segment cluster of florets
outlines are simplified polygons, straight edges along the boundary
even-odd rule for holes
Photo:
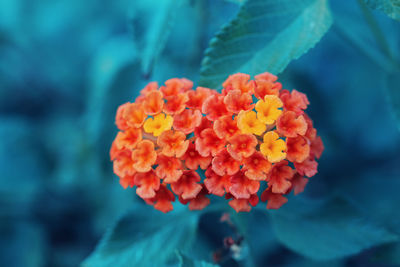
[[[277,77],[269,73],[259,74],[251,81],[249,75],[238,73],[229,77],[223,84],[222,93],[202,86],[192,90],[193,83],[189,80],[176,78],[166,81],[164,86],[159,87],[157,83],[151,82],[142,91],[134,103],[126,103],[117,108],[116,123],[119,131],[112,145],[110,155],[114,165],[114,173],[120,177],[120,183],[124,188],[136,186],[136,194],[160,211],[167,212],[173,209],[172,201],[177,197],[182,204],[189,204],[189,210],[204,209],[210,202],[208,195],[212,194],[230,199],[229,205],[237,211],[248,211],[260,201],[267,201],[267,209],[277,209],[287,202],[286,195],[292,191],[297,194],[303,191],[310,177],[317,173],[317,159],[321,156],[323,145],[311,120],[304,111],[309,103],[306,95],[295,90],[282,90],[282,85],[277,81]],[[260,188],[266,188],[259,196],[258,192]]]

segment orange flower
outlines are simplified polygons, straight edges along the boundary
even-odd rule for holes
[[[304,175],[308,177],[310,177],[314,176],[317,172],[318,163],[311,157],[307,158],[307,159],[300,163],[296,163],[295,161],[294,165],[297,171],[300,175]]]
[[[137,173],[135,176],[135,183],[138,187],[136,191],[137,195],[144,199],[152,198],[156,196],[156,192],[160,187],[160,180],[155,174],[153,170],[150,170],[150,171],[142,173]]]
[[[244,134],[238,134],[229,140],[230,144],[229,145],[228,143],[227,150],[231,156],[235,159],[240,161],[244,158],[249,157],[255,152],[255,148],[257,144],[257,140],[255,136],[254,135]]]
[[[288,90],[282,90],[280,94],[280,97],[284,104],[284,108],[288,111],[292,111],[299,115],[303,114],[303,110],[305,110],[310,103],[309,102],[306,95],[297,91],[298,90],[292,90],[291,94]]]
[[[287,159],[292,162],[302,162],[309,156],[310,150],[310,146],[305,138],[301,136],[298,136],[294,138],[287,138]]]
[[[173,193],[163,184],[161,184],[159,188],[156,192],[155,197],[146,200],[147,203],[154,205],[154,208],[161,211],[165,213],[170,211],[174,209],[173,208],[172,202],[175,201],[175,197]]]
[[[161,154],[160,153],[157,157],[156,164],[158,165],[156,169],[156,175],[162,179],[164,179],[165,184],[166,183],[171,183],[175,182],[179,179],[182,174],[182,164],[180,160],[176,158],[172,157],[168,157]]]
[[[138,143],[142,138],[142,131],[139,129],[132,128],[134,129],[130,129],[123,132],[118,132],[118,133],[114,141],[117,149],[119,150],[126,149],[134,149]]]
[[[233,120],[231,115],[227,115],[223,116],[214,122],[213,128],[217,136],[222,139],[224,138],[229,139],[238,133],[239,133],[239,129],[237,126],[237,118],[236,116]]]
[[[163,97],[162,93],[159,91],[150,91],[145,97],[143,103],[143,110],[145,114],[150,115],[155,115],[161,112],[164,104]]]
[[[223,91],[225,94],[232,90],[239,90],[243,93],[248,93],[252,94],[254,89],[255,85],[254,81],[249,81],[250,79],[250,75],[241,73],[235,73],[237,74],[230,75],[227,79],[223,84],[224,91]]]
[[[280,161],[282,162],[277,163],[272,167],[270,175],[267,178],[269,188],[271,188],[272,192],[272,193],[285,194],[291,186],[291,182],[288,180],[291,180],[295,172],[294,171],[289,165],[288,167],[288,163],[286,160]]]
[[[180,94],[172,96],[169,96],[165,98],[167,102],[165,103],[163,111],[167,114],[172,114],[170,115],[182,113],[181,112],[186,108],[186,103],[189,99],[187,93],[180,93]]]
[[[251,95],[247,93],[243,93],[239,90],[233,90],[228,92],[226,96],[224,98],[224,102],[228,111],[236,114],[243,110],[245,111],[250,110],[254,107],[254,106]]]
[[[277,123],[277,129],[279,133],[287,137],[295,137],[298,135],[303,135],[306,133],[307,129],[307,124],[303,116],[302,115],[298,116],[297,116],[295,112],[291,111],[286,111],[278,118]]]
[[[184,161],[187,168],[193,170],[197,170],[199,167],[204,170],[210,165],[211,161],[211,156],[204,157],[200,155],[196,149],[195,150],[195,145],[192,141],[190,143],[187,150],[183,156],[180,159]]]
[[[206,88],[202,87],[197,87],[197,88],[194,92],[193,90],[188,92],[188,97],[189,99],[187,103],[186,104],[188,108],[197,109],[201,111],[202,109],[203,104],[208,97],[213,94],[211,90],[211,89]]]
[[[202,116],[201,112],[198,110],[186,109],[181,113],[174,116],[174,120],[173,125],[174,129],[182,131],[185,134],[189,134],[193,132],[195,128],[199,126],[201,122]]]
[[[202,108],[202,113],[206,114],[207,118],[212,121],[214,121],[221,117],[221,116],[228,115],[229,113],[224,102],[224,96],[212,95],[211,94],[204,102]]]
[[[199,175],[194,171],[190,170],[186,170],[188,171],[184,171],[182,175],[177,182],[171,184],[172,191],[184,199],[191,199],[195,198],[200,191],[201,191],[202,187],[198,182],[201,180]]]
[[[274,193],[269,189],[271,188],[267,188],[262,194],[261,197],[261,201],[266,202],[264,201],[268,201],[267,204],[267,209],[278,209],[288,201],[286,197],[285,197],[281,194]]]
[[[132,153],[130,150],[126,150],[122,152],[118,155],[118,156],[113,162],[113,169],[114,173],[120,177],[131,176],[135,174],[136,170],[133,166],[135,162],[133,161],[132,157]]]
[[[270,162],[266,160],[266,158],[259,152],[255,152],[249,157],[244,159],[243,165],[243,169],[241,170],[245,171],[245,174],[249,179],[254,180],[265,180],[267,177],[267,175],[271,169],[272,166]]]
[[[240,168],[240,162],[239,162],[232,158],[228,152],[225,149],[221,151],[213,158],[212,163],[212,170],[219,175],[222,176],[226,174],[228,175],[232,175],[238,172]]]
[[[143,140],[138,143],[137,147],[132,153],[132,159],[134,162],[133,166],[136,171],[141,172],[146,172],[150,171],[152,166],[155,162],[157,158],[157,154],[154,149],[154,143],[148,140]]]
[[[229,189],[229,191],[235,198],[240,199],[246,199],[250,198],[250,195],[255,194],[256,194],[259,189],[260,185],[259,181],[250,180],[244,175],[243,171],[240,171],[231,177],[231,185]]]
[[[228,175],[222,176],[217,175],[211,168],[208,168],[205,174],[206,176],[206,180],[205,178],[204,183],[209,193],[219,196],[224,196],[225,192],[229,192],[229,188],[231,185],[230,178],[232,177]]]
[[[189,140],[186,140],[186,136],[183,132],[178,131],[169,130],[164,132],[159,136],[157,140],[157,144],[162,148],[161,153],[169,157],[174,157],[172,156],[180,157],[185,153],[187,149],[189,144]]]
[[[268,201],[267,208],[278,208],[288,200],[284,196],[292,191],[297,194],[303,191],[308,181],[304,176],[313,176],[317,171],[317,160],[325,148],[313,125],[313,122],[304,111],[309,103],[305,95],[296,91],[281,90],[282,86],[274,75],[266,72],[255,76],[253,81],[248,74],[238,73],[230,76],[223,84],[222,94],[208,88],[198,87],[194,90],[191,80],[174,78],[166,81],[164,86],[159,88],[157,82],[151,82],[142,90],[134,103],[126,103],[117,108],[116,123],[119,130],[110,148],[110,157],[113,162],[114,173],[119,176],[119,183],[125,188],[137,186],[137,193],[148,204],[163,212],[172,211],[176,195],[181,203],[188,204],[190,210],[202,209],[210,203],[208,193],[230,199],[229,205],[237,211],[250,211],[259,201],[257,194],[262,182],[269,187],[262,194],[262,201]],[[199,168],[206,170],[204,181],[197,172]],[[289,160],[294,170],[284,158]]]
[[[214,156],[224,149],[225,145],[225,140],[219,138],[216,134],[213,129],[208,128],[208,129],[203,130],[200,135],[196,140],[195,143],[196,149],[199,153],[201,156],[206,157],[210,155]]]

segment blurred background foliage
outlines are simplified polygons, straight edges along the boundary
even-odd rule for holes
[[[78,266],[86,257],[85,266],[213,266],[211,254],[223,248],[223,239],[229,236],[244,238],[236,251],[230,251],[219,264],[223,266],[385,266],[400,265],[400,193],[400,123],[395,120],[400,118],[400,2],[396,0],[337,0],[328,2],[323,0],[270,1],[208,0],[116,0],[112,1],[44,0],[1,0],[0,8],[0,266]],[[307,94],[311,103],[309,113],[324,141],[326,149],[320,162],[318,175],[312,178],[303,195],[292,198],[280,211],[266,211],[262,203],[250,213],[231,215],[235,228],[219,221],[223,211],[231,212],[225,203],[212,205],[201,212],[191,212],[177,204],[173,212],[165,215],[142,203],[131,189],[123,190],[112,170],[108,151],[116,131],[114,117],[117,106],[134,98],[147,82],[154,80],[161,83],[172,77],[185,77],[203,85],[217,87],[226,76],[238,71],[246,71],[252,74],[268,71],[278,74],[285,88],[295,88]],[[253,12],[264,12],[258,21],[251,18]],[[95,251],[96,245],[105,231],[106,234]],[[252,40],[251,33],[259,36]]]

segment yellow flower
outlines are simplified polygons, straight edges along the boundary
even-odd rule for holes
[[[284,159],[285,159],[287,146],[285,141],[281,139],[279,139],[279,135],[275,132],[274,131],[270,131],[265,134],[263,138],[263,142],[260,146],[260,150],[262,154],[263,154],[267,157],[269,162],[273,163],[278,162]]]
[[[160,114],[154,116],[154,120],[153,118],[148,118],[145,122],[143,126],[145,132],[148,133],[153,133],[154,136],[159,136],[163,132],[171,129],[173,122],[173,118],[169,115],[165,115],[164,113],[160,113]]]
[[[266,128],[266,125],[259,120],[258,120],[255,112],[253,111],[241,111],[238,116],[238,127],[242,132],[243,133],[260,135],[265,132]]]
[[[264,99],[265,100],[259,100],[256,104],[255,108],[257,112],[257,118],[262,122],[270,125],[274,123],[279,116],[280,116],[282,112],[283,111],[278,108],[282,108],[283,104],[279,97],[275,95],[266,95]]]

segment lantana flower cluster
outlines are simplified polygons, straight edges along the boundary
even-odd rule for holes
[[[229,205],[237,211],[248,211],[260,201],[267,202],[266,209],[277,209],[287,202],[286,195],[293,191],[295,195],[303,191],[309,179],[317,173],[317,161],[320,157],[324,148],[312,121],[305,112],[309,102],[306,95],[295,90],[290,91],[283,89],[276,76],[266,73],[255,76],[253,81],[248,74],[237,73],[228,77],[223,84],[222,92],[202,87],[193,88],[193,83],[186,79],[168,79],[162,87],[153,81],[147,85],[133,103],[128,102],[117,108],[116,123],[119,131],[112,145],[110,154],[114,170],[124,188],[135,187],[137,195],[160,211],[167,212],[173,209],[172,203],[177,199],[184,204],[188,204],[190,210],[204,209],[210,202],[209,195],[224,196],[229,200]]]

